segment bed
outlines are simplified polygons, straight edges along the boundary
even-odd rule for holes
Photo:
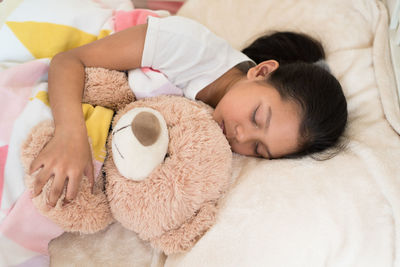
[[[327,55],[327,61],[333,73],[341,82],[348,102],[349,122],[342,141],[347,147],[332,159],[321,161],[308,157],[297,159],[263,160],[234,155],[233,176],[234,183],[228,193],[221,201],[217,222],[197,243],[191,250],[185,253],[166,256],[137,239],[136,235],[115,223],[106,230],[93,235],[63,234],[49,244],[50,261],[42,258],[41,263],[56,266],[208,266],[348,266],[379,267],[400,266],[400,114],[399,101],[388,40],[388,13],[383,2],[376,0],[253,0],[243,1],[221,0],[188,0],[176,13],[199,21],[240,49],[265,32],[276,30],[293,30],[307,33],[320,40],[324,45]],[[4,70],[22,62],[14,62],[4,59],[1,65]],[[114,7],[129,8],[124,1],[115,0]],[[4,246],[0,253],[3,261],[9,247]],[[94,2],[113,5],[113,0],[99,1]]]

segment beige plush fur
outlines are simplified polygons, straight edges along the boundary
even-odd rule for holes
[[[123,72],[116,71],[112,71],[102,68],[86,68],[85,84],[85,88],[83,96],[83,102],[110,108],[114,110],[118,110],[122,108],[127,104],[135,100],[134,94],[132,92],[129,87],[126,74]]]
[[[134,97],[127,85],[127,79],[124,73],[102,69],[88,68],[87,73],[84,101],[93,104],[100,104],[117,110],[122,107],[113,120],[114,127],[122,115],[136,107],[149,107],[158,111],[163,115],[168,127],[170,142],[169,140],[168,154],[164,161],[144,181],[134,181],[124,178],[118,171],[112,159],[112,153],[108,154],[104,168],[106,175],[105,192],[103,192],[103,176],[96,180],[94,195],[91,194],[87,178],[83,179],[77,198],[69,204],[63,204],[64,194],[53,209],[47,208],[46,197],[50,188],[51,180],[46,184],[42,193],[32,200],[40,212],[51,219],[67,231],[85,233],[93,233],[105,228],[115,219],[125,227],[136,232],[141,239],[147,241],[167,254],[185,251],[191,248],[196,242],[215,222],[218,200],[228,188],[231,171],[232,156],[229,145],[217,123],[212,118],[212,109],[205,104],[174,96],[164,96],[132,102]],[[54,128],[51,122],[44,122],[33,129],[22,149],[22,158],[26,171],[32,161],[51,138]],[[35,174],[26,176],[27,187],[32,189]],[[108,151],[111,151],[111,134],[108,141]],[[62,237],[68,239],[74,237],[70,235]],[[106,95],[106,100],[102,99],[101,95]]]
[[[103,186],[103,179],[97,179],[94,189],[93,194],[90,193],[90,188],[88,180],[85,176],[80,186],[80,192],[72,204],[63,205],[64,192],[54,208],[49,208],[46,201],[49,190],[51,185],[51,181],[47,183],[43,189],[41,194],[32,200],[37,209],[67,231],[86,233],[93,233],[103,229],[113,221],[107,199],[102,190]],[[27,174],[30,165],[33,160],[51,138],[54,132],[54,127],[51,121],[44,121],[33,128],[28,138],[21,148],[22,154],[22,159],[26,174],[25,179],[27,188],[33,191],[35,172],[32,176]]]
[[[128,181],[118,173],[110,154],[106,160],[105,165],[107,176],[107,192],[113,216],[126,227],[137,232],[142,239],[154,241],[166,254],[183,251],[191,247],[195,242],[214,222],[216,211],[216,202],[227,188],[230,175],[231,153],[228,143],[218,126],[211,117],[211,109],[204,104],[194,102],[182,97],[163,96],[130,103],[115,116],[114,126],[121,116],[134,107],[150,107],[158,111],[163,115],[168,127],[170,140],[168,150],[169,155],[162,164],[155,169],[148,178],[141,182]],[[111,135],[108,144],[108,151],[111,151]]]

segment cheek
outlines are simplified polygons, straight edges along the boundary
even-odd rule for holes
[[[214,118],[219,118],[217,119],[223,120],[229,124],[233,125],[233,123],[236,123],[240,121],[242,116],[241,114],[247,114],[244,110],[243,105],[239,106],[233,105],[225,102],[220,105],[217,106],[214,112]]]
[[[235,144],[230,144],[231,146],[231,150],[234,152],[242,155],[251,156],[253,155],[253,151],[250,145],[245,144],[241,144],[233,143]]]
[[[218,104],[215,108],[213,112],[213,119],[217,121],[218,122],[220,121],[222,117],[222,113],[221,111],[222,109],[220,104]]]

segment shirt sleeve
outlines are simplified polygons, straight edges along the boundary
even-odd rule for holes
[[[164,18],[149,17],[144,49],[142,57],[142,67],[150,67],[160,71],[176,86],[182,89],[184,94],[187,98],[194,99],[197,93],[202,89],[214,81],[231,68],[240,63],[247,61],[251,61],[247,56],[231,47],[228,42],[217,36],[201,24],[189,19],[177,16],[172,16]]]

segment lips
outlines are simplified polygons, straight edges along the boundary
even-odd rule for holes
[[[222,130],[224,135],[226,135],[225,126],[224,122],[223,120],[220,124],[220,126]]]
[[[223,133],[225,136],[230,146],[232,147],[232,139],[227,136],[225,125],[224,121],[222,121],[219,125],[223,132]]]

